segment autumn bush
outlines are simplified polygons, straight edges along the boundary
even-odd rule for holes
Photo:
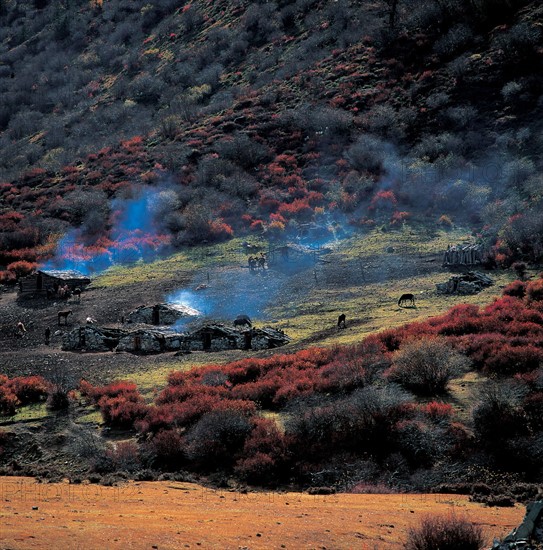
[[[485,544],[485,540],[481,527],[473,524],[465,519],[459,518],[453,515],[447,516],[430,516],[423,518],[418,526],[410,528],[405,545],[405,550],[479,550],[483,548]]]
[[[235,471],[240,477],[250,483],[261,485],[274,484],[280,481],[288,472],[289,457],[288,448],[288,442],[284,435],[279,429],[275,421],[261,417],[256,417],[251,420],[251,431],[244,444],[240,457],[235,465]]]
[[[387,380],[398,383],[420,395],[438,395],[446,393],[448,385],[451,379],[460,376],[467,368],[469,364],[467,357],[452,348],[444,339],[434,338],[428,338],[404,343],[394,355],[392,365],[386,373]]]
[[[131,429],[137,421],[142,420],[147,413],[148,408],[138,390],[136,385],[127,381],[121,381],[113,382],[105,386],[94,387],[85,380],[81,380],[79,386],[79,390],[82,396],[87,398],[99,408],[105,423],[110,426],[122,429]]]
[[[15,414],[17,407],[40,402],[45,400],[52,386],[42,377],[40,376],[17,377],[10,379],[6,376],[0,374],[0,413],[10,415]]]
[[[200,419],[188,433],[185,439],[186,446],[185,451],[187,458],[197,467],[216,469],[225,469],[233,463],[241,451],[245,442],[251,431],[251,426],[246,414],[233,410],[219,411],[215,410],[203,415]]]
[[[16,396],[21,406],[42,401],[46,399],[51,385],[41,376],[30,376],[28,377],[16,377],[8,381],[6,385]]]

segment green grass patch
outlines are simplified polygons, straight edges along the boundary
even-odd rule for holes
[[[242,245],[244,241],[264,247],[264,242],[258,239],[233,239],[224,243],[187,248],[183,251],[177,252],[166,258],[148,262],[141,261],[127,266],[112,266],[94,280],[93,287],[115,287],[139,283],[144,283],[154,280],[170,280],[175,273],[188,273],[192,274],[199,271],[205,273],[205,269],[212,269],[223,266],[232,265],[237,263],[246,264],[246,254]]]
[[[381,229],[375,228],[363,235],[357,234],[349,239],[341,240],[336,249],[349,257],[354,258],[377,256],[389,254],[388,250],[393,249],[395,253],[406,254],[430,254],[443,253],[449,244],[456,244],[464,242],[475,242],[470,231],[464,228],[455,228],[447,230],[432,228],[420,223],[403,224],[399,229],[391,229],[385,226]]]
[[[78,417],[76,421],[78,423],[89,423],[99,425],[103,424],[101,412],[93,408],[88,410],[90,411]]]
[[[6,417],[6,421],[8,419],[15,422],[26,422],[41,421],[50,416],[50,411],[48,410],[45,402],[41,402],[27,405],[23,407],[18,408],[15,415],[11,417]]]

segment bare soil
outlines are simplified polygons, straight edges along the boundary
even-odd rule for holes
[[[504,536],[522,521],[525,507],[493,508],[470,502],[468,497],[455,495],[357,494],[310,495],[303,493],[245,493],[207,489],[195,484],[172,482],[136,482],[117,487],[106,487],[93,485],[39,484],[29,478],[0,478],[1,521],[2,527],[0,547],[14,549],[47,548],[181,548],[260,549],[283,548],[385,549],[402,548],[409,528],[416,525],[423,516],[430,514],[453,514],[481,525],[489,545],[494,538]]]

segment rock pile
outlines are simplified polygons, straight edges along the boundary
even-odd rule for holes
[[[492,546],[492,550],[527,550],[540,548],[543,543],[543,500],[539,500],[531,503],[527,506],[525,518],[520,526],[516,528],[500,542],[496,541]]]
[[[493,280],[488,276],[483,273],[475,271],[469,271],[468,273],[459,275],[452,276],[446,283],[437,283],[436,288],[437,292],[443,294],[450,294],[469,295],[478,293],[485,288],[494,284]]]

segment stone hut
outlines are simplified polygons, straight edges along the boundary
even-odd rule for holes
[[[220,324],[210,324],[202,327],[186,335],[183,342],[181,342],[181,349],[185,349],[189,351],[218,351],[232,349],[259,350],[275,348],[289,343],[290,339],[282,331],[269,327],[243,329],[233,328]]]
[[[275,329],[271,327],[263,327],[262,329],[254,328],[250,330],[250,340],[248,343],[248,336],[245,337],[245,344],[250,343],[245,349],[259,350],[276,348],[285,345],[290,342],[290,339],[283,331]]]
[[[186,345],[185,349],[192,351],[219,351],[231,349],[248,349],[246,345],[245,333],[249,333],[251,331],[243,331],[220,324],[207,324],[187,335]]]
[[[99,327],[91,324],[77,327],[64,334],[62,340],[62,349],[72,351],[82,350],[98,352],[107,351],[113,351],[117,346],[120,339],[127,332],[120,329]]]
[[[166,338],[163,332],[144,329],[139,329],[123,335],[119,340],[116,351],[124,351],[134,353],[140,353],[144,354],[153,353],[159,353],[167,351],[166,346]]]
[[[179,304],[168,304],[163,303],[150,306],[142,305],[135,310],[129,313],[126,319],[128,323],[140,323],[153,325],[157,326],[162,325],[172,325],[176,323],[181,319],[188,318],[193,318],[199,316],[200,312],[188,306]]]

